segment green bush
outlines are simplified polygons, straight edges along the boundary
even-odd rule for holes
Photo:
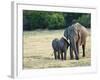
[[[87,13],[69,13],[65,12],[67,13],[63,12],[52,12],[42,11],[38,11],[24,10],[23,13],[23,30],[28,30],[43,29],[64,29],[64,28],[69,26],[72,25],[72,21],[75,20],[77,21],[86,27],[89,28],[91,27],[91,15]]]
[[[38,29],[38,28],[43,29],[45,29],[47,26],[46,19],[47,13],[43,12],[34,12],[30,15],[31,19],[31,30]]]
[[[92,15],[86,14],[88,15],[83,15],[80,17],[79,17],[77,21],[86,27],[89,28],[91,27],[91,17],[90,16]]]
[[[65,23],[64,16],[62,14],[56,13],[55,14],[49,15],[47,19],[48,27],[48,29],[60,29],[64,28]]]

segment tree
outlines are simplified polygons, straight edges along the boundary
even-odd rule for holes
[[[23,30],[28,30],[43,29],[64,29],[64,28],[69,26],[72,25],[72,21],[75,20],[77,21],[86,27],[90,28],[91,24],[90,20],[91,22],[91,15],[87,13],[76,13],[62,12],[54,12],[40,11],[26,10],[24,10],[23,13]]]
[[[47,26],[46,20],[48,13],[46,12],[40,12],[36,11],[34,12],[30,15],[31,19],[31,27],[32,31],[34,29],[40,28],[41,29],[45,29]]]
[[[78,22],[85,26],[85,27],[90,28],[91,26],[91,15],[89,14],[84,14],[78,18]]]
[[[59,13],[54,13],[50,15],[48,15],[47,21],[48,25],[48,29],[59,29],[64,28],[65,22],[63,14]]]
[[[73,20],[76,20],[82,15],[84,14],[80,13],[63,13],[65,20],[66,27],[67,27],[71,25]]]
[[[30,17],[31,11],[28,11],[24,10],[23,13],[23,30],[31,30],[31,21]]]

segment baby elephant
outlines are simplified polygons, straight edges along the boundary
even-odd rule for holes
[[[59,40],[56,38],[52,41],[52,47],[54,51],[54,55],[55,59],[59,59],[66,60],[66,51],[69,46],[69,44],[67,40],[63,37]]]

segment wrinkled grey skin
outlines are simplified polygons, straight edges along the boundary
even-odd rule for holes
[[[65,35],[66,39],[69,39],[70,43],[70,59],[73,59],[73,52],[74,50],[76,60],[80,59],[79,58],[79,46],[82,45],[83,53],[83,57],[85,57],[85,50],[86,40],[88,33],[87,29],[85,27],[78,23],[75,23],[73,24],[67,28],[66,28],[64,32],[64,37]]]
[[[54,55],[55,59],[59,59],[66,60],[66,51],[69,46],[69,43],[66,41],[68,40],[66,40],[62,37],[59,41],[57,38],[52,41],[52,47],[54,51]]]

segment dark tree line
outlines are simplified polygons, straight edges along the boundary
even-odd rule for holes
[[[91,27],[91,14],[87,13],[69,13],[65,12],[67,13],[63,12],[53,12],[39,11],[24,10],[23,11],[23,30],[28,30],[43,29],[50,29],[48,30],[53,29],[62,29],[67,27],[72,24],[72,21],[75,20],[77,21],[86,27],[89,28]]]

